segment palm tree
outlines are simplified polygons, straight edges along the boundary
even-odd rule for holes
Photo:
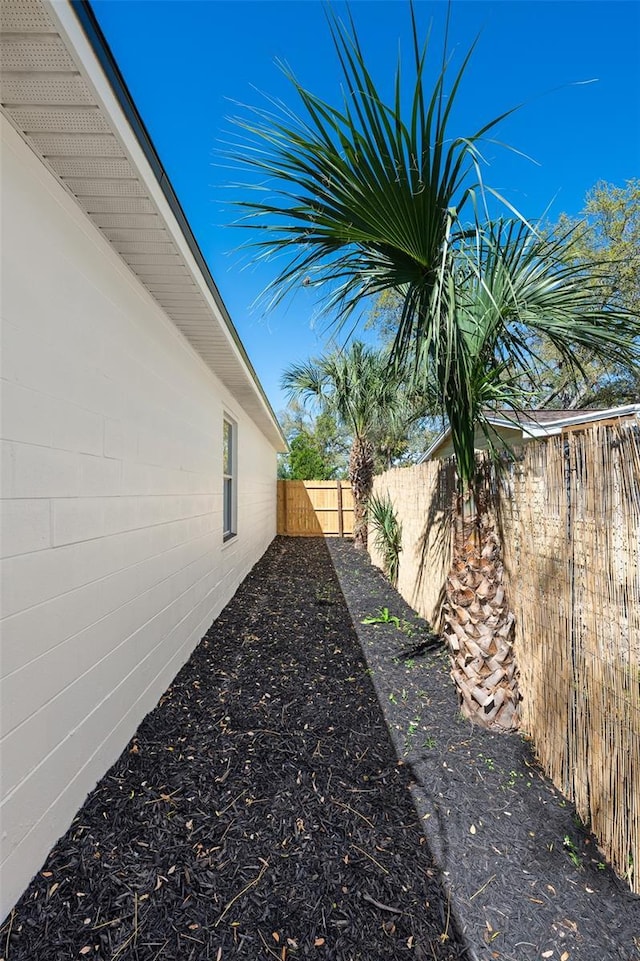
[[[489,463],[476,461],[474,437],[478,427],[485,433],[495,465],[504,449],[486,417],[492,411],[513,411],[514,417],[529,404],[530,391],[524,386],[540,369],[540,347],[560,357],[567,371],[579,378],[582,356],[628,365],[634,362],[633,334],[638,332],[638,317],[601,309],[593,277],[568,259],[565,238],[543,238],[520,222],[489,224],[457,248],[449,268],[453,280],[445,302],[458,353],[447,369],[442,362],[435,372],[451,433],[459,481],[452,569],[448,578],[445,626],[453,673],[464,715],[495,729],[512,730],[518,726],[520,695],[513,647],[514,619],[505,592],[499,539],[491,516],[493,472]]]
[[[357,548],[367,548],[367,502],[372,490],[376,458],[382,448],[385,453],[390,436],[397,437],[408,430],[412,422],[425,414],[425,402],[422,396],[408,390],[389,362],[388,353],[369,347],[358,341],[353,341],[344,350],[331,353],[305,363],[292,365],[283,373],[282,386],[294,400],[315,400],[325,410],[332,413],[352,437],[348,474],[354,500],[354,543]]]
[[[300,284],[321,284],[325,306],[342,321],[367,296],[393,289],[402,302],[392,356],[412,377],[428,369],[434,380],[443,410],[449,420],[460,481],[460,528],[449,586],[448,623],[453,673],[465,710],[486,725],[507,729],[518,726],[518,695],[511,639],[512,621],[500,588],[498,535],[489,529],[476,468],[473,437],[488,402],[516,408],[523,398],[517,380],[528,363],[535,364],[528,330],[543,334],[573,370],[577,367],[574,346],[586,347],[596,356],[614,355],[627,365],[635,355],[631,338],[639,332],[638,317],[599,304],[587,272],[562,257],[563,239],[544,241],[524,223],[481,227],[478,210],[487,191],[480,174],[478,143],[502,118],[490,121],[469,137],[449,133],[451,113],[470,53],[448,89],[446,64],[439,70],[431,96],[424,95],[428,45],[420,45],[412,6],[414,79],[411,106],[404,115],[399,65],[393,101],[386,105],[377,92],[356,35],[329,18],[344,81],[344,103],[339,110],[305,90],[291,77],[305,113],[302,119],[279,105],[239,122],[248,139],[235,159],[274,181],[274,195],[239,202],[247,212],[246,226],[258,231],[256,245],[264,257],[283,253],[287,261],[270,286],[275,301]],[[461,651],[456,630],[464,607],[477,620],[484,617],[483,644]],[[486,603],[488,581],[493,601]],[[489,577],[476,578],[490,566]],[[471,223],[462,219],[471,208]]]

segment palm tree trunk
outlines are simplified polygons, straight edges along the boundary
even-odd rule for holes
[[[354,546],[358,549],[366,550],[368,539],[366,502],[372,491],[374,472],[374,452],[372,444],[365,438],[355,436],[352,446],[349,464],[349,476],[354,502]]]
[[[447,581],[447,603],[445,613],[445,634],[449,650],[452,677],[456,686],[462,713],[474,723],[491,730],[508,732],[519,728],[521,697],[518,684],[518,671],[513,647],[514,637],[514,617],[506,600],[499,538],[486,509],[476,510],[472,498],[464,499],[460,496],[454,536],[454,552],[452,568]]]

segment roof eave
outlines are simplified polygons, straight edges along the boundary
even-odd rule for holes
[[[486,417],[487,422],[496,428],[503,427],[520,429],[524,435],[531,439],[538,439],[558,435],[567,427],[576,426],[582,424],[596,423],[600,421],[634,416],[640,418],[640,404],[630,404],[596,411],[592,410],[582,411],[574,416],[547,424],[541,424],[532,420],[524,421],[511,420],[504,417]],[[436,438],[416,463],[421,464],[430,460],[437,451],[449,437],[451,432],[447,426]]]
[[[25,0],[23,15],[18,5],[2,23],[2,39],[12,57],[3,63],[3,113],[72,197],[194,350],[242,406],[277,451],[287,447],[277,419],[226,308],[172,186],[89,4],[75,0]],[[20,115],[46,116],[46,126],[26,126]],[[70,124],[82,114],[92,126]],[[45,99],[33,99],[33,87],[38,88]],[[53,139],[58,149],[47,149]],[[171,268],[159,266],[169,260]]]

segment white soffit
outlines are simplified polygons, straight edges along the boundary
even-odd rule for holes
[[[157,177],[165,172],[153,168],[68,0],[1,0],[0,95],[3,112],[44,163],[71,194],[188,341],[279,451],[286,448],[279,426],[206,268],[201,269],[194,246],[189,242]]]

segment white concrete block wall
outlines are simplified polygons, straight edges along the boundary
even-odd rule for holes
[[[0,423],[2,481],[0,714],[1,720],[0,917],[9,911],[91,789],[117,756],[276,533],[276,456],[272,446],[178,332],[73,201],[7,123],[2,120],[2,403]],[[238,535],[222,544],[222,426],[224,413],[236,420],[238,433]]]

